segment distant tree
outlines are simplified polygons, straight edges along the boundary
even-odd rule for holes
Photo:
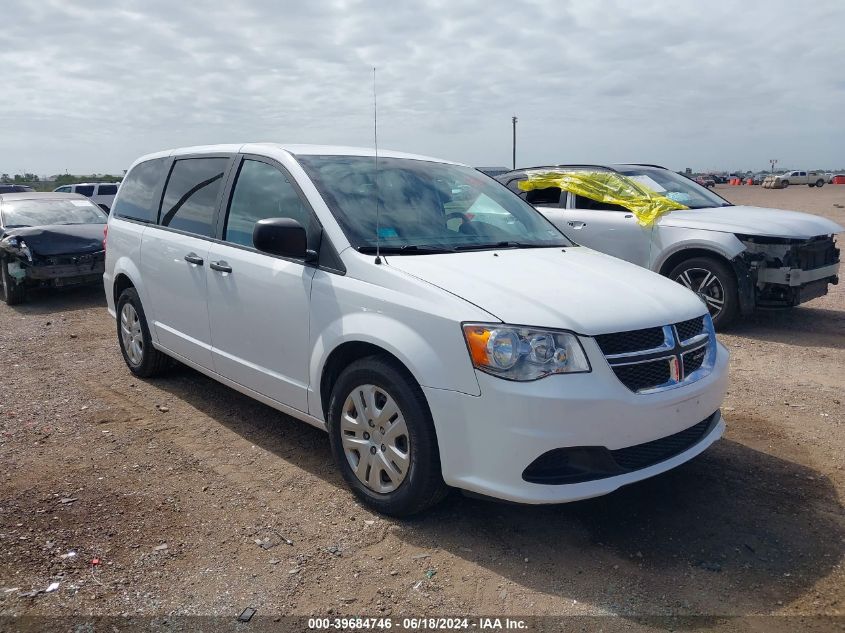
[[[8,173],[3,173],[0,177],[0,182],[4,183],[8,183],[7,184],[12,182],[12,180]]]

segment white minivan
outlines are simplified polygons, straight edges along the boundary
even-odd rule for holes
[[[694,293],[650,271],[572,243],[536,210],[498,182],[467,166],[427,157],[342,147],[248,144],[185,148],[144,156],[133,164],[120,188],[108,222],[105,283],[109,312],[117,319],[117,338],[127,365],[136,376],[153,377],[175,359],[235,389],[328,432],[333,454],[345,480],[362,500],[383,513],[406,516],[438,501],[450,487],[518,503],[558,503],[600,495],[673,468],[698,455],[722,435],[725,427],[719,411],[727,386],[728,351],[717,342],[707,309]]]

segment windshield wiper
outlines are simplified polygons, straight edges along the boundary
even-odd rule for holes
[[[567,245],[561,244],[557,245],[553,244],[524,243],[516,241],[499,241],[501,242],[491,243],[469,244],[456,246],[454,250],[477,250],[503,248],[549,248],[559,246],[563,247]]]
[[[415,255],[416,254],[431,254],[454,253],[455,249],[430,245],[415,245],[407,244],[400,246],[381,246],[378,250],[383,254]],[[357,250],[362,253],[367,254],[375,254],[378,249],[374,246],[360,246]]]

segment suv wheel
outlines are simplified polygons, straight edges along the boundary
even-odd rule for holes
[[[153,377],[161,373],[169,364],[169,358],[153,347],[147,321],[137,291],[133,288],[127,288],[121,294],[116,305],[117,319],[117,332],[120,348],[126,363],[132,373],[143,378]]]
[[[738,311],[738,303],[737,284],[733,272],[723,263],[716,259],[708,257],[694,257],[683,262],[670,271],[669,277],[696,293],[706,306],[713,320],[714,326],[724,328],[734,319]]]
[[[789,185],[790,184],[788,180],[782,180],[781,183],[783,188],[787,188]]]
[[[22,303],[25,299],[26,295],[26,289],[24,285],[15,283],[8,270],[8,265],[6,260],[0,260],[0,285],[2,288],[3,300],[8,305],[14,305]]]
[[[815,186],[821,188],[825,183],[826,182],[822,179],[820,179],[815,182]]]
[[[346,482],[363,502],[382,513],[394,516],[405,516],[419,512],[440,501],[448,490],[442,479],[436,434],[429,410],[421,389],[406,371],[387,358],[372,356],[353,362],[340,374],[333,388],[327,415],[332,452]]]

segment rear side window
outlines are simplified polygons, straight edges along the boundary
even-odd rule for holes
[[[115,195],[117,192],[117,185],[111,184],[104,185],[99,185],[97,193],[99,195]]]
[[[229,158],[198,158],[178,160],[174,164],[163,197],[160,219],[160,225],[207,237],[214,236],[214,219],[218,197],[223,186],[226,169],[229,162]]]
[[[94,185],[80,185],[75,187],[75,192],[84,196],[89,197],[94,194]]]
[[[296,220],[305,228],[309,239],[316,233],[315,223],[309,211],[303,204],[296,190],[286,175],[276,168],[268,164],[253,160],[244,160],[240,169],[232,197],[226,224],[224,239],[229,242],[251,247],[253,246],[252,234],[255,223],[259,220],[269,218],[291,218]]]
[[[118,196],[112,209],[113,216],[120,217],[151,223],[155,223],[158,212],[158,200],[154,200],[157,189],[166,172],[167,158],[160,158],[144,162],[137,165],[129,172],[123,182]]]
[[[576,194],[575,199],[575,209],[609,211],[621,211],[630,213],[630,211],[624,207],[615,204],[597,201]]]
[[[559,206],[561,195],[561,189],[557,187],[547,187],[549,188],[533,189],[527,192],[525,198],[527,202],[533,205],[548,205]]]

